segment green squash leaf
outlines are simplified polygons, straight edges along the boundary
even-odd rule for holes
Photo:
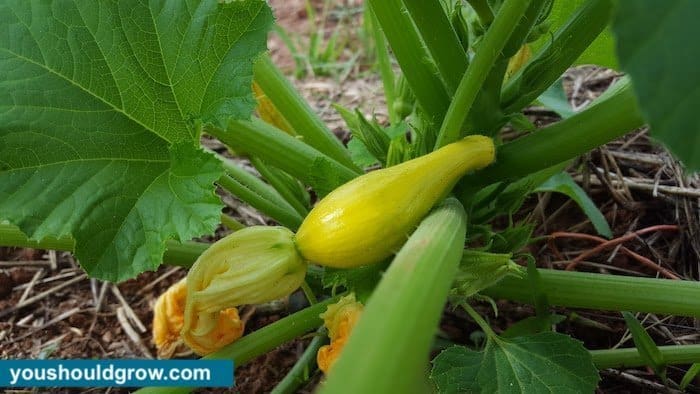
[[[675,0],[660,2],[649,0],[621,0],[618,4],[613,26],[617,41],[617,52],[622,69],[632,77],[633,86],[641,109],[651,128],[652,135],[662,141],[691,170],[700,170],[700,124],[696,112],[700,106],[700,74],[697,69],[700,58],[700,46],[693,41],[700,35],[700,25],[696,22],[700,11],[700,2]]]
[[[210,1],[90,1],[68,0],[49,2],[15,0],[0,3],[0,134],[0,217],[17,225],[33,239],[71,235],[76,241],[75,253],[84,269],[94,277],[118,282],[160,265],[166,239],[186,240],[213,231],[219,220],[221,203],[215,195],[213,183],[221,174],[220,163],[198,148],[200,122],[224,124],[229,117],[250,117],[254,103],[250,88],[253,58],[265,48],[266,33],[273,17],[265,1],[239,1],[227,4]]]
[[[454,393],[473,392],[496,393],[578,393],[593,392],[597,384],[599,377],[589,352],[577,341],[566,335],[550,332],[510,339],[494,338],[489,340],[483,352],[476,352],[460,346],[454,346],[445,350],[434,359],[431,378],[437,386],[440,393]]]

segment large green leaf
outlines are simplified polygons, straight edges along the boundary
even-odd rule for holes
[[[431,378],[436,384],[440,393],[477,392],[490,393],[593,393],[599,378],[590,354],[579,342],[566,335],[550,332],[510,339],[491,338],[483,352],[476,352],[460,346],[454,346],[445,350],[435,358]]]
[[[229,117],[248,118],[254,105],[250,89],[253,58],[265,48],[266,33],[272,18],[266,2],[253,0],[221,4],[215,1],[92,1],[88,0],[36,1],[17,0],[0,2],[0,121],[0,218],[12,221],[33,239],[71,234],[76,240],[76,256],[89,274],[106,280],[123,280],[160,264],[166,239],[186,240],[212,231],[218,222],[221,206],[212,184],[222,174],[217,160],[199,149],[199,121],[224,124]]]
[[[697,114],[700,103],[700,46],[696,41],[700,34],[700,25],[697,20],[700,13],[700,2],[684,0],[655,1],[651,0],[621,0],[618,4],[613,26],[617,41],[617,51],[621,67],[631,75],[638,102],[651,127],[652,135],[664,142],[670,149],[690,170],[700,170],[700,121]]]

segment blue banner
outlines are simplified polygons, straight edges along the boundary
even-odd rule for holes
[[[234,362],[230,360],[97,360],[78,359],[80,360],[0,360],[0,387],[133,387],[156,386],[185,387],[233,387]]]

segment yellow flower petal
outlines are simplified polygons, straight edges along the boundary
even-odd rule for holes
[[[175,353],[179,346],[185,343],[197,353],[203,355],[214,351],[234,341],[242,336],[244,329],[244,323],[240,319],[236,308],[230,308],[211,314],[211,319],[217,319],[211,330],[204,335],[192,335],[187,338],[181,337],[181,332],[184,325],[184,314],[187,295],[187,289],[186,278],[173,285],[157,299],[154,308],[153,328],[152,333],[157,352],[159,358],[170,358]]]
[[[319,316],[324,320],[324,325],[329,331],[330,344],[320,348],[317,354],[317,363],[320,369],[326,374],[338,358],[348,339],[353,328],[357,322],[363,310],[363,305],[355,300],[355,295],[351,294],[342,298],[336,303],[328,306],[327,310]]]

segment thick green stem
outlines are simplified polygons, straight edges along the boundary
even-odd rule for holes
[[[305,381],[304,376],[308,370],[315,367],[315,363],[317,352],[326,341],[326,337],[319,331],[317,336],[312,340],[305,351],[282,381],[271,391],[271,394],[291,394],[296,392],[296,391]]]
[[[319,315],[326,310],[327,306],[337,301],[340,297],[334,297],[290,315],[241,338],[229,345],[211,354],[204,357],[204,359],[233,359],[236,367],[240,367],[254,358],[271,350],[320,326],[323,322]],[[195,388],[183,387],[147,387],[134,392],[141,394],[183,394],[188,393]]]
[[[468,65],[468,60],[459,39],[442,7],[438,3],[424,0],[402,0],[415,24],[431,56],[446,87],[448,94],[453,95]]]
[[[58,239],[50,237],[45,238],[40,241],[30,240],[20,229],[13,225],[0,222],[0,246],[33,248],[38,249],[47,249],[73,252],[75,245],[75,241],[70,237],[62,237]],[[209,244],[189,241],[182,243],[169,239],[166,243],[166,250],[163,257],[163,261],[168,264],[186,267],[191,266],[194,261],[198,258],[200,254],[210,246]]]
[[[233,231],[236,231],[245,228],[246,226],[233,217],[229,215],[222,213],[221,216],[221,223],[228,228]]]
[[[256,119],[249,121],[238,120],[230,122],[227,130],[211,127],[204,130],[214,136],[227,145],[258,157],[271,165],[283,170],[294,177],[312,186],[318,193],[323,195],[343,183],[357,176],[359,173],[352,170],[297,139],[268,124]]]
[[[700,309],[696,300],[700,298],[700,282],[644,278],[539,269],[543,287],[542,291],[547,295],[550,304],[571,307],[620,311],[627,310],[641,312],[700,317]],[[11,246],[72,251],[74,243],[72,239],[65,237],[57,241],[53,239],[44,239],[40,242],[31,241],[17,227],[3,222],[0,226],[0,246]],[[528,303],[533,302],[529,283],[526,278],[522,279],[507,277],[500,282],[481,293],[486,295]],[[163,260],[167,263],[188,268],[209,245],[205,243],[191,242],[179,243],[169,240]]]
[[[500,130],[507,120],[501,109],[501,92],[506,72],[510,58],[515,55],[525,42],[527,37],[544,8],[547,0],[532,0],[509,39],[500,55],[493,65],[477,96],[466,121],[461,130],[462,134],[482,134],[493,136]]]
[[[700,317],[700,282],[649,278],[630,277],[617,275],[597,274],[546,269],[539,269],[542,288],[540,289],[546,296],[549,303],[558,306],[616,311],[628,311],[665,314],[683,316]],[[527,278],[507,277],[495,285],[483,291],[482,294],[495,298],[511,300],[530,304],[534,303],[533,294]]]
[[[418,380],[428,363],[430,348],[449,290],[462,254],[465,236],[466,216],[462,207],[455,199],[449,197],[443,205],[437,208],[421,223],[396,256],[371,296],[340,357],[335,363],[320,393],[404,393],[421,392]]]
[[[320,118],[316,115],[308,104],[299,94],[293,86],[272,62],[268,55],[263,55],[254,65],[254,79],[274,105],[299,135],[303,136],[306,143],[345,166],[350,170],[359,171],[350,158],[349,153],[335,135],[328,129]]]
[[[478,190],[485,186],[499,181],[519,179],[522,177],[574,158],[610,141],[644,124],[644,120],[638,108],[634,94],[628,80],[621,80],[588,109],[560,122],[498,147],[495,164],[475,174],[464,177],[458,186],[457,194],[462,201],[466,201]]]
[[[239,198],[283,225],[291,229],[295,229],[299,227],[303,219],[290,205],[285,202],[281,204],[266,199],[239,180],[227,175],[225,175],[216,182],[224,189]]]
[[[585,2],[569,20],[569,21],[556,32],[553,39],[536,53],[527,65],[515,76],[509,80],[502,94],[503,111],[507,114],[519,111],[538,97],[572,65],[604,29],[610,20],[614,8],[612,0],[591,0]]]
[[[287,202],[274,188],[267,184],[257,177],[243,169],[230,159],[219,157],[227,174],[220,178],[217,182],[223,188],[260,211],[282,224],[290,228],[295,229],[300,225],[303,219],[302,215],[296,211],[294,207]]]
[[[263,178],[267,180],[270,184],[289,205],[291,206],[303,217],[308,214],[308,210],[298,195],[292,188],[299,188],[300,184],[296,180],[291,178],[280,170],[269,166],[257,157],[250,157],[251,164],[256,168]]]
[[[400,120],[394,107],[394,102],[396,95],[396,89],[393,69],[385,37],[378,20],[371,7],[367,7],[365,15],[370,18],[370,29],[375,45],[378,66],[384,89],[384,94],[390,122],[392,125],[397,123]]]
[[[493,65],[508,41],[511,34],[514,30],[530,2],[529,0],[505,0],[501,6],[497,15],[479,46],[473,60],[470,64],[459,85],[453,100],[450,105],[441,126],[436,143],[435,150],[459,139],[463,125],[479,92]]]
[[[427,114],[433,124],[439,124],[442,120],[449,105],[449,97],[442,82],[436,73],[429,54],[425,48],[421,39],[415,28],[414,22],[407,13],[402,12],[403,8],[401,0],[369,0],[368,2],[377,18],[385,34],[395,56],[419,104]],[[438,6],[436,2],[432,6]]]
[[[624,348],[620,349],[592,350],[590,352],[593,358],[593,361],[597,368],[601,369],[610,368],[628,368],[645,366],[646,364],[636,348]],[[700,345],[673,345],[669,346],[657,346],[663,357],[665,362],[669,364],[690,364],[700,362]]]
[[[476,13],[480,21],[483,26],[487,26],[493,21],[494,15],[492,10],[487,0],[466,0],[469,4]]]

